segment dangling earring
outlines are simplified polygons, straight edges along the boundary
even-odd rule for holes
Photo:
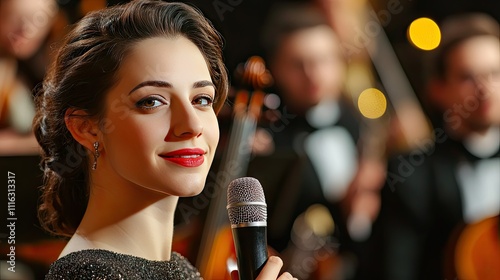
[[[92,170],[96,170],[97,166],[97,160],[100,155],[98,148],[99,148],[99,141],[98,143],[97,141],[93,143],[94,151],[94,162],[92,168]]]

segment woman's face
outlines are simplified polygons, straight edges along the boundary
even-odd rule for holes
[[[121,64],[118,74],[119,79],[116,86],[111,89],[106,98],[104,119],[101,124],[102,151],[98,163],[98,169],[103,168],[123,183],[142,187],[169,195],[182,196],[190,196],[198,194],[203,189],[208,172],[213,159],[219,138],[218,122],[212,106],[215,91],[205,59],[197,47],[191,41],[181,36],[173,38],[158,37],[144,40],[137,43]]]

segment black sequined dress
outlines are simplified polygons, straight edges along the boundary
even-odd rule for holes
[[[181,279],[202,279],[196,268],[186,259],[178,253],[173,252],[169,261],[154,261],[130,255],[120,254],[106,250],[96,249],[90,249],[71,253],[59,259],[51,265],[49,272],[46,276],[45,280],[71,280],[75,279],[82,280],[92,279],[121,280],[140,280]]]

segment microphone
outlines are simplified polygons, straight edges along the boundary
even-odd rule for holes
[[[240,280],[252,280],[256,279],[268,259],[267,242],[267,207],[263,190],[261,184],[257,179],[250,177],[244,177],[233,180],[228,186],[227,195],[227,206],[228,214],[231,225],[233,238],[237,256],[238,273]]]

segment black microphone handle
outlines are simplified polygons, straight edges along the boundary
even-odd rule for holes
[[[256,279],[268,259],[267,242],[267,227],[263,226],[250,226],[248,227],[241,227],[232,229],[233,238],[237,256],[238,272],[240,280],[252,280]]]

